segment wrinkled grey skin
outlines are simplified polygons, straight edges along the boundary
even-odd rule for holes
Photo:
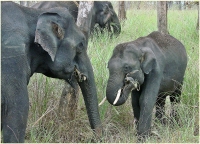
[[[86,51],[86,44],[85,37],[76,25],[72,17],[66,8],[54,8],[46,10],[40,10],[23,7],[17,4],[10,2],[1,2],[1,66],[2,70],[1,73],[1,124],[3,132],[3,142],[10,142],[14,143],[19,142],[24,142],[24,139],[28,115],[29,103],[27,88],[30,78],[35,73],[41,73],[49,77],[63,79],[65,80],[73,86],[78,82],[83,94],[84,99],[91,127],[94,131],[101,131],[101,124],[99,114],[96,89],[92,67]],[[78,78],[76,76],[74,71],[78,71],[80,72]],[[83,80],[85,76],[87,80]]]
[[[120,34],[121,30],[121,26],[117,15],[115,12],[111,3],[107,1],[94,1],[94,5],[92,14],[91,32],[93,32],[95,28],[95,26],[97,23],[103,32],[103,29],[107,27],[109,31],[114,33],[117,37]],[[39,2],[32,6],[33,8],[44,9],[56,7],[63,7],[68,8],[70,13],[71,13],[75,20],[76,22],[78,14],[78,9],[77,5],[74,2],[70,1],[42,1],[44,2]],[[78,1],[77,3],[79,3]]]
[[[170,94],[170,98],[172,105],[180,101],[181,87],[187,63],[187,56],[186,51],[184,47],[180,41],[169,35],[164,35],[158,32],[153,32],[147,36],[139,38],[134,41],[120,44],[115,47],[113,54],[108,63],[109,77],[106,92],[106,96],[109,103],[113,105],[116,96],[119,89],[123,88],[119,101],[114,105],[117,106],[124,104],[127,99],[130,92],[132,96],[132,105],[134,112],[134,116],[137,121],[137,132],[141,139],[149,135],[150,131],[151,121],[153,108],[156,103],[156,117],[160,120],[162,120],[162,116],[164,112],[164,107],[166,96]],[[139,87],[134,87],[133,84],[135,80],[139,83]],[[175,117],[175,110],[173,110],[171,114]]]

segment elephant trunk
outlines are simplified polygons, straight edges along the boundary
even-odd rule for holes
[[[113,17],[112,15],[110,24],[113,28],[113,31],[116,36],[118,36],[119,35],[121,31],[121,26],[117,15],[114,11],[113,13]]]
[[[106,97],[109,103],[113,105],[118,106],[124,104],[128,98],[128,97],[132,90],[133,90],[137,89],[139,92],[140,88],[140,82],[139,84],[138,80],[133,79],[132,77],[127,76],[124,78],[120,78],[122,79],[117,81],[112,78],[109,78],[109,79],[106,91]],[[117,79],[119,79],[118,77]],[[115,78],[116,80],[116,77]]]
[[[122,93],[122,90],[124,78],[119,79],[121,78],[112,77],[114,78],[110,77],[108,81],[107,87],[106,90],[106,97],[109,103],[112,105],[118,106],[124,104],[126,101],[128,97],[128,94],[126,93]],[[117,97],[118,99],[118,100],[116,103],[115,100]]]
[[[93,71],[90,61],[88,57],[85,57],[86,64],[87,64],[83,71],[83,74],[85,74],[86,78],[83,77],[82,81],[78,81],[80,87],[84,98],[84,100],[86,107],[89,120],[91,127],[99,137],[102,133],[101,123],[99,113],[98,106],[97,93],[96,88]]]

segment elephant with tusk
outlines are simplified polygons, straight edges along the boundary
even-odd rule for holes
[[[186,69],[187,63],[187,56],[185,48],[181,42],[175,38],[170,35],[159,33],[161,32],[151,32],[148,36],[139,38],[134,41],[118,44],[113,51],[113,54],[108,63],[109,75],[106,91],[106,98],[111,105],[118,106],[124,104],[128,98],[129,94],[131,93],[133,112],[134,110],[134,116],[136,120],[137,130],[139,140],[149,136],[150,132],[151,122],[152,115],[154,106],[156,106],[156,118],[162,122],[162,117],[164,113],[164,108],[166,96],[170,95],[170,99],[172,106],[171,116],[177,119],[176,111],[173,105],[180,102],[181,89],[183,82],[184,74]]]

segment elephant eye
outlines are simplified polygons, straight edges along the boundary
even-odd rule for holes
[[[124,71],[125,73],[129,73],[131,70],[130,66],[128,65],[124,65]]]
[[[78,54],[79,52],[79,54],[83,51],[85,46],[84,47],[84,42],[81,42],[77,45],[76,50]]]

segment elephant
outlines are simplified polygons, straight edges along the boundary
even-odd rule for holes
[[[31,76],[35,73],[41,73],[48,77],[62,79],[68,82],[72,87],[78,83],[82,92],[91,128],[99,136],[101,136],[102,128],[99,114],[97,96],[96,87],[94,79],[93,69],[89,58],[86,51],[86,43],[85,36],[76,25],[74,20],[67,8],[55,8],[42,10],[24,7],[12,2],[1,2],[1,71],[1,127],[3,134],[3,142],[10,142],[14,143],[19,142],[24,142],[24,139],[27,122],[29,107],[29,102],[27,86]]]
[[[113,32],[117,36],[120,34],[121,30],[121,26],[117,15],[115,12],[113,7],[111,3],[107,1],[94,1],[94,6],[92,12],[91,28],[90,29],[91,32],[94,32],[95,29],[95,25],[98,24],[102,32],[107,26],[108,30],[108,31]],[[69,1],[41,1],[43,2],[39,2],[33,5],[32,8],[42,9],[46,9],[56,7],[63,7],[67,8],[76,21],[77,20],[78,12],[78,6],[79,2]]]
[[[133,41],[119,44],[116,46],[111,57],[108,62],[109,76],[106,89],[106,98],[110,104],[115,106],[119,106],[125,103],[128,97],[131,92],[133,113],[136,124],[136,128],[137,132],[138,140],[144,140],[150,135],[151,131],[151,122],[153,110],[154,106],[156,106],[156,119],[163,123],[163,115],[165,111],[164,108],[166,97],[170,95],[170,101],[173,109],[172,110],[170,116],[177,118],[177,110],[173,107],[180,102],[181,89],[187,64],[187,57],[186,50],[182,43],[171,35],[165,34],[155,31],[144,37],[141,37]]]

